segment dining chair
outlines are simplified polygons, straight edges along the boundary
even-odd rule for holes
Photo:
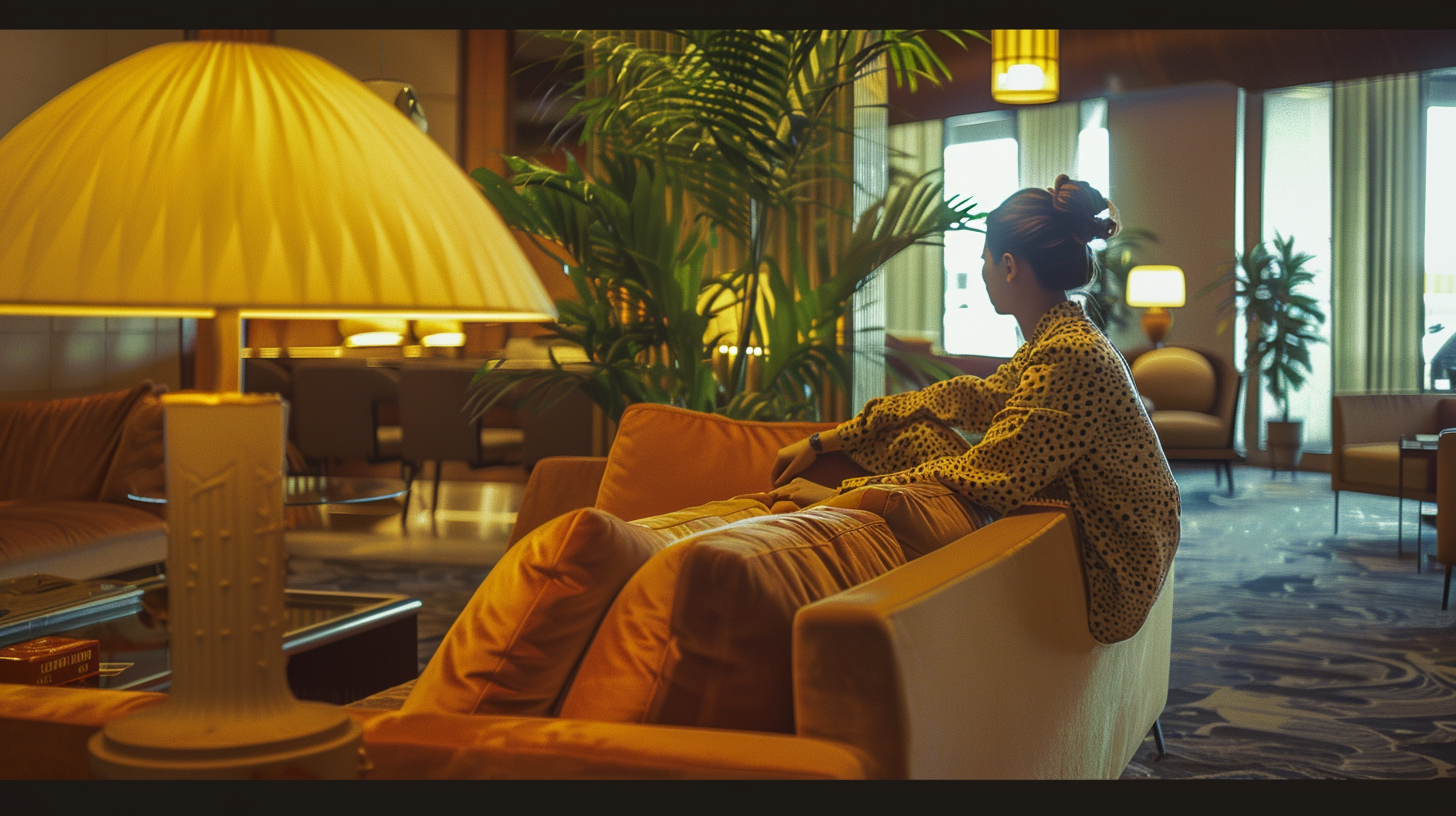
[[[412,482],[426,461],[433,462],[431,512],[432,524],[438,507],[442,465],[447,461],[462,462],[472,468],[521,463],[525,434],[513,409],[507,405],[497,408],[478,418],[472,418],[467,409],[468,387],[477,370],[477,364],[444,360],[411,361],[399,369],[399,412],[401,432],[401,456],[405,464],[406,480]],[[405,493],[405,517],[401,524],[407,524],[410,492]]]
[[[319,467],[325,476],[330,460],[359,459],[372,463],[401,460],[401,426],[389,417],[398,411],[400,387],[398,374],[391,369],[371,366],[361,359],[300,360],[293,366],[293,398],[290,413],[290,422],[293,438],[306,461]]]

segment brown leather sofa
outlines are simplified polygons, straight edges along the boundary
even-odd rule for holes
[[[64,399],[0,402],[0,579],[39,573],[86,580],[158,563],[166,559],[167,535],[161,507],[127,499],[129,490],[160,486],[163,472],[161,388],[148,381],[126,390]]]
[[[1145,740],[1167,700],[1173,594],[1172,574],[1142,631],[1120,644],[1097,644],[1088,634],[1085,592],[1073,520],[1059,507],[1028,507],[988,524],[939,486],[862,489],[805,510],[766,503],[767,467],[778,447],[824,424],[735,422],[663,406],[636,406],[624,414],[607,461],[544,458],[532,472],[526,499],[546,513],[543,489],[561,506],[594,497],[522,533],[461,615],[398,711],[349,707],[363,726],[367,778],[1116,778]],[[89,774],[84,742],[112,718],[157,702],[161,695],[0,684],[0,775],[24,778],[83,778]],[[578,498],[561,501],[558,487]]]

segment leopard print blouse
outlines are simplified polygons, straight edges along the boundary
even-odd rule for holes
[[[1156,599],[1179,542],[1180,495],[1174,479],[1122,356],[1072,301],[1048,309],[1030,339],[990,377],[960,376],[911,392],[871,399],[857,416],[837,426],[845,454],[875,475],[844,481],[841,492],[870,483],[940,482],[975,503],[1003,515],[1031,499],[1069,505],[1079,525],[1091,635],[1100,642],[1113,643],[1136,635]],[[980,442],[969,446],[952,428],[985,434]]]

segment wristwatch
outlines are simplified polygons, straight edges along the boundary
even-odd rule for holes
[[[809,444],[811,449],[816,453],[823,453],[824,449],[819,432],[814,432],[809,438]]]

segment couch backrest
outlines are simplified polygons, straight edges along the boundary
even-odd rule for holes
[[[798,734],[846,742],[871,755],[878,775],[899,778],[1116,778],[1139,747],[1166,703],[1171,645],[1172,572],[1143,629],[1131,639],[1112,645],[1097,644],[1089,634],[1078,548],[1072,524],[1061,511],[1014,514],[877,578],[800,609],[794,623],[794,673]]]
[[[1201,353],[1182,347],[1168,346],[1152,350],[1138,357],[1131,365],[1131,373],[1136,383],[1139,393],[1151,400],[1157,410],[1179,410],[1210,414],[1215,412],[1217,400],[1217,376],[1213,364]]]
[[[1344,445],[1368,443],[1396,443],[1403,434],[1435,433],[1442,428],[1436,412],[1442,403],[1451,398],[1438,394],[1362,394],[1358,395],[1337,395],[1332,398],[1332,441],[1334,454],[1331,459],[1332,477],[1337,490],[1345,481],[1342,453]]]
[[[767,491],[772,487],[771,469],[780,448],[817,432],[835,427],[836,423],[743,421],[664,405],[640,403],[628,407],[623,413],[605,467],[595,506],[626,520],[653,516],[734,496]],[[840,479],[863,473],[845,473]]]
[[[62,399],[0,402],[0,500],[31,499],[74,500],[124,500],[130,470],[119,468],[113,473],[119,451],[135,469],[160,465],[160,445],[148,455],[148,442],[154,431],[159,442],[161,417],[159,409],[153,418],[157,427],[135,425],[128,434],[128,426],[137,408],[159,403],[160,389],[148,380],[128,390]],[[137,422],[142,423],[147,419],[137,412]]]

